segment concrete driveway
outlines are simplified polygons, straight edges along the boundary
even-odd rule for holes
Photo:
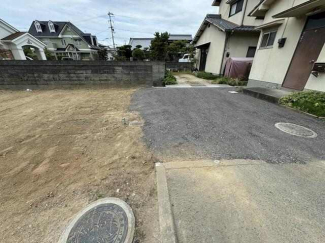
[[[133,98],[133,110],[140,112],[145,121],[144,129],[144,138],[149,148],[153,150],[162,163],[163,173],[157,172],[162,242],[194,243],[199,242],[209,243],[220,242],[264,242],[293,242],[325,242],[325,122],[297,112],[241,94],[231,94],[234,89],[186,88],[182,89],[148,89],[138,91]],[[276,128],[275,124],[280,122],[291,123],[307,127],[317,133],[317,138],[298,137],[283,132]]]

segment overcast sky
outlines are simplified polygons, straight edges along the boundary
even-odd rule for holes
[[[1,0],[0,17],[1,18],[21,31],[28,31],[33,20],[70,21],[83,31],[97,36],[99,41],[104,44],[112,44],[111,35],[108,29],[108,18],[107,13],[111,12],[115,14],[114,21],[116,41],[118,45],[128,43],[130,37],[150,37],[157,31],[162,32],[167,31],[173,34],[195,34],[207,13],[217,13],[217,8],[211,6],[213,0],[67,0]]]

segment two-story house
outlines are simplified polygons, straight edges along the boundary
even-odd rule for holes
[[[324,0],[263,0],[248,14],[256,18],[264,18],[263,22],[258,28],[262,30],[260,37],[258,48],[252,68],[248,85],[250,87],[279,88],[285,88],[297,90],[302,90],[306,89],[313,90],[325,91],[325,2]]]
[[[96,60],[98,57],[98,53],[99,48],[97,38],[91,34],[83,32],[70,22],[48,21],[38,21],[34,20],[30,27],[29,33],[47,45],[47,49],[53,53],[57,60],[62,60],[63,57],[73,58],[71,59],[75,60]]]
[[[196,58],[197,60],[197,67],[200,71],[204,71],[215,74],[223,74],[226,62],[229,57],[254,57],[257,47],[260,31],[254,28],[262,23],[261,18],[254,18],[247,16],[261,0],[214,0],[212,6],[219,6],[219,14],[208,14],[199,29],[194,39],[193,43],[198,49]]]

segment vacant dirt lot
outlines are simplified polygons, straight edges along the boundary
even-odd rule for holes
[[[138,226],[136,234],[137,242],[158,242],[158,211],[156,201],[156,190],[154,176],[154,164],[155,160],[142,142],[142,131],[140,126],[129,126],[122,123],[123,117],[130,121],[142,121],[137,113],[130,113],[128,109],[131,97],[136,89],[110,89],[108,90],[80,90],[16,92],[6,91],[0,91],[0,203],[0,216],[1,220],[0,235],[0,242],[57,242],[65,227],[77,212],[91,202],[103,197],[118,197],[127,201],[135,211]]]

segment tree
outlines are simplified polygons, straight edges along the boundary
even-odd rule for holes
[[[107,61],[108,57],[108,52],[106,48],[101,48],[98,52],[99,60],[102,61]]]
[[[168,58],[169,56],[170,61],[179,61],[177,60],[183,56],[183,55],[187,53],[187,49],[188,43],[186,41],[178,40],[180,41],[176,41],[170,44],[167,49],[168,53]]]
[[[25,47],[23,48],[25,56],[28,57],[32,58],[34,60],[38,60],[38,58],[34,51],[29,47]]]
[[[151,53],[149,48],[147,47],[143,49],[145,57],[143,58],[146,59],[150,59]]]
[[[133,58],[136,60],[143,60],[145,58],[145,54],[144,51],[139,48],[135,48],[132,53]]]
[[[47,60],[56,60],[55,56],[51,53],[53,52],[51,52],[46,48],[45,47],[44,52],[46,56]]]
[[[118,47],[117,50],[117,55],[116,59],[119,60],[130,60],[130,59],[132,56],[132,46],[130,45],[123,45],[125,46]]]
[[[151,49],[150,47],[151,53],[151,57],[153,60],[164,61],[167,59],[167,50],[168,46],[169,34],[168,32],[162,33],[157,32],[155,33],[155,37],[151,42]]]

